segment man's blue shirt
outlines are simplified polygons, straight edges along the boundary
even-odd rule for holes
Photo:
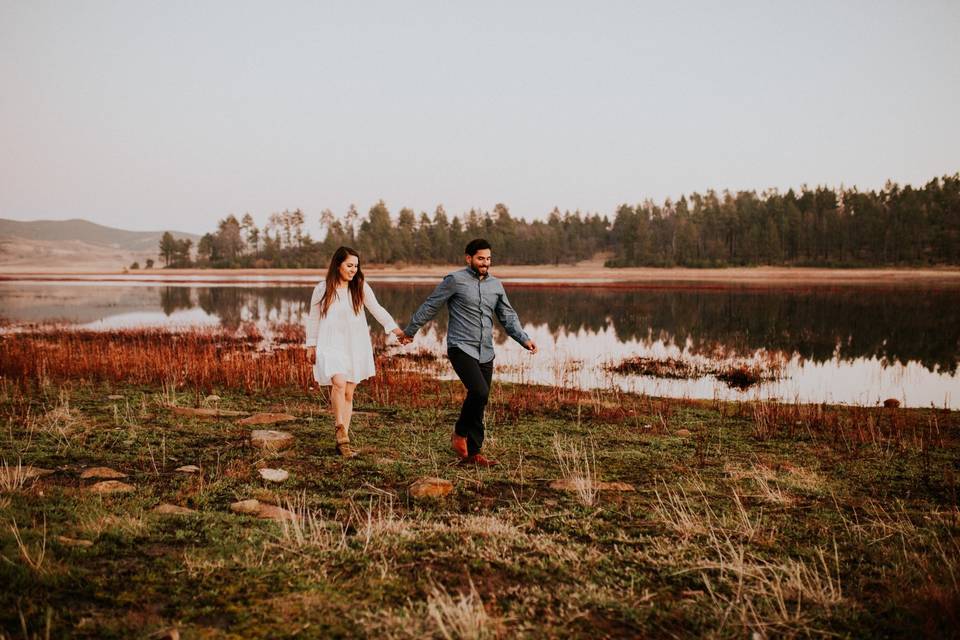
[[[523,330],[517,314],[511,305],[500,280],[489,274],[483,278],[470,268],[465,268],[447,275],[415,313],[405,331],[407,336],[413,337],[422,326],[433,318],[445,302],[449,310],[449,319],[447,335],[447,348],[457,347],[483,364],[494,359],[493,339],[492,338],[494,314],[511,338],[524,345],[531,339]]]

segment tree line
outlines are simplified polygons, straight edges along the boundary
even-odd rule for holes
[[[303,229],[308,219],[301,209],[272,213],[264,228],[258,228],[249,212],[238,219],[232,214],[219,221],[216,231],[203,235],[192,253],[190,240],[176,240],[166,233],[160,243],[160,259],[166,267],[263,268],[324,268],[337,247],[348,244],[359,251],[365,263],[459,264],[465,243],[478,236],[491,241],[499,264],[568,264],[602,255],[608,267],[657,266],[710,267],[764,265],[848,267],[897,265],[906,266],[960,264],[960,177],[959,173],[933,179],[920,188],[888,182],[883,189],[868,191],[824,187],[778,190],[694,193],[660,203],[647,200],[635,205],[623,204],[612,215],[553,210],[544,221],[514,217],[506,205],[498,204],[490,211],[474,210],[451,217],[441,205],[431,213],[402,208],[394,217],[383,200],[375,203],[363,217],[353,205],[340,217],[327,208],[319,216],[323,239],[315,239]]]

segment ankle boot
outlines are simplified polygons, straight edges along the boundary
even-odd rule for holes
[[[347,458],[352,458],[358,455],[351,447],[348,433],[346,427],[342,424],[336,424],[335,435],[336,449],[340,456]]]

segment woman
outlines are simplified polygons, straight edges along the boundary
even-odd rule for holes
[[[341,456],[351,458],[357,455],[350,447],[349,430],[353,406],[353,392],[358,383],[376,373],[369,330],[363,308],[367,308],[388,333],[394,333],[404,344],[409,341],[392,317],[377,301],[360,268],[358,252],[346,247],[339,247],[333,256],[325,280],[318,283],[313,292],[306,332],[307,359],[314,364],[314,377],[321,386],[331,385],[331,401],[335,427],[336,449]]]

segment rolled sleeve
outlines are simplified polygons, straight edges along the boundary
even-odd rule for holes
[[[495,311],[499,321],[510,337],[522,345],[526,345],[530,338],[523,329],[519,319],[518,315],[510,303],[505,291],[501,291],[498,297],[498,301],[495,308]]]
[[[404,330],[406,336],[413,337],[423,325],[430,321],[456,292],[456,281],[453,275],[447,275],[424,302],[417,310],[412,317],[410,322]]]

